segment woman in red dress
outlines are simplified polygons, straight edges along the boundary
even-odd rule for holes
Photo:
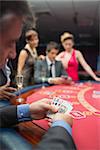
[[[99,81],[100,81],[100,77],[99,79],[92,70],[90,66],[88,65],[83,56],[81,52],[80,51],[73,48],[74,44],[74,39],[73,35],[67,32],[65,32],[61,37],[61,41],[63,48],[64,46],[65,51],[61,52],[57,57],[57,61],[58,60],[62,61],[64,67],[69,76],[71,77],[73,81],[77,81],[79,80],[78,75],[78,67],[79,63],[81,64],[84,69],[94,80]]]

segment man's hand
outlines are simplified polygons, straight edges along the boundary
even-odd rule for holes
[[[72,84],[72,78],[68,76],[61,76],[62,82],[64,84]]]
[[[51,84],[55,84],[60,85],[58,84],[63,84],[63,81],[61,77],[56,77],[54,78],[50,78],[50,82]]]
[[[73,83],[72,78],[68,76],[67,80],[64,80],[64,84],[72,84]]]
[[[17,90],[15,88],[3,86],[4,87],[0,87],[0,99],[8,99],[9,100],[16,97],[16,95],[10,92],[15,92]]]
[[[45,56],[43,55],[41,55],[37,58],[40,60],[44,60],[45,58]]]
[[[36,120],[42,119],[46,117],[47,111],[49,110],[55,113],[56,112],[57,112],[56,108],[55,107],[50,105],[51,100],[47,99],[42,99],[42,100],[35,102],[34,101],[31,105],[30,103],[30,109],[31,117]]]
[[[69,77],[66,79],[65,79],[62,77],[57,77],[53,78],[49,78],[51,79],[49,80],[51,84],[58,84],[56,85],[65,84],[71,84],[72,83],[72,79],[73,78]]]
[[[66,122],[72,127],[73,123],[73,121],[72,117],[67,114],[57,113],[56,113],[53,118],[54,119],[48,119],[49,123],[49,126],[53,125],[52,124],[52,122],[59,120],[64,120]]]

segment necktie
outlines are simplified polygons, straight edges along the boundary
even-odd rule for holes
[[[53,77],[52,73],[52,69],[53,63],[51,63],[50,66],[50,77]]]

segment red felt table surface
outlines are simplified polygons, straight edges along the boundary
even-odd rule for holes
[[[92,83],[89,82],[85,83],[77,83],[73,85],[62,85],[47,87],[45,89],[41,89],[31,95],[27,98],[27,103],[31,103],[34,101],[41,100],[39,99],[46,98],[51,98],[55,96],[58,96],[65,100],[72,102],[74,109],[80,111],[86,115],[86,118],[77,120],[74,119],[73,124],[72,132],[74,140],[76,144],[78,150],[100,150],[100,84]],[[48,122],[45,120],[42,120],[38,121],[32,121],[41,127],[47,130],[49,128],[48,126]]]

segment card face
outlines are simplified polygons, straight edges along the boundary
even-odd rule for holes
[[[59,108],[63,102],[63,100],[58,97],[57,97],[53,98],[53,99],[51,103],[53,105],[57,108]]]
[[[68,102],[59,98],[60,97],[56,97],[52,100],[51,105],[53,105],[58,109],[58,113],[64,113],[68,114],[73,108],[73,106],[69,103],[71,102]],[[55,114],[56,113],[53,113],[49,111],[48,110],[47,117],[54,119],[53,118]]]
[[[68,114],[73,108],[73,106],[68,102],[64,100],[59,109],[58,110],[59,113],[64,113]]]
[[[68,114],[73,118],[76,119],[81,119],[86,118],[86,115],[79,111],[72,111]]]
[[[53,105],[58,109],[59,109],[63,101],[63,100],[58,97],[54,97],[51,103],[51,105]],[[47,116],[48,117],[52,119],[53,119],[53,118],[55,114],[55,113],[50,112],[52,111],[48,111]]]

